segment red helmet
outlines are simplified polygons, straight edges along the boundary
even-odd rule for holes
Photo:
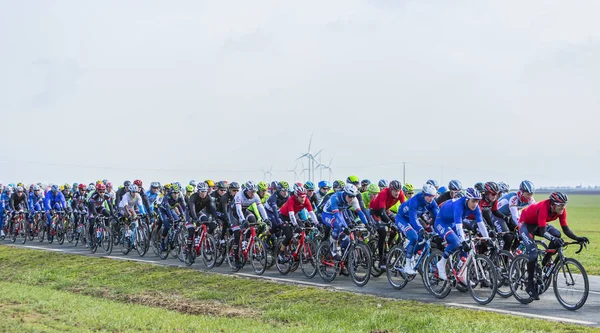
[[[88,187],[83,183],[82,183],[78,185],[78,187],[80,190],[84,190]]]
[[[138,179],[135,179],[133,183],[139,187],[142,187],[142,181]]]
[[[113,187],[112,183],[110,182],[108,182],[104,185],[106,185],[106,187]]]
[[[97,191],[102,190],[106,190],[106,185],[105,185],[102,183],[101,183],[97,185],[96,188]]]

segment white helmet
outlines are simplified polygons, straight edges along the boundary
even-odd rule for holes
[[[344,186],[344,191],[346,195],[355,197],[358,194],[358,190],[356,186],[352,184],[349,183]]]
[[[436,195],[437,193],[437,192],[436,188],[432,185],[428,183],[424,185],[422,191],[425,195]]]

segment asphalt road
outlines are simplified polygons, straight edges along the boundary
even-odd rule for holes
[[[323,288],[375,295],[395,299],[403,299],[442,304],[450,306],[497,312],[542,319],[600,327],[600,276],[589,276],[590,286],[590,292],[586,304],[579,311],[569,311],[563,308],[557,301],[551,288],[546,293],[542,295],[540,300],[526,305],[521,304],[512,297],[506,299],[496,296],[490,304],[483,306],[476,303],[471,297],[469,293],[463,293],[453,290],[446,299],[439,300],[430,295],[424,287],[419,275],[403,289],[399,291],[392,288],[387,281],[385,274],[378,278],[371,278],[368,284],[364,287],[357,287],[348,276],[339,276],[331,283],[324,283],[318,274],[312,279],[306,279],[300,269],[285,276],[281,275],[274,266],[267,270],[262,276],[258,276],[253,273],[249,263],[237,273],[233,273],[225,261],[222,266],[209,270],[215,273],[268,280],[284,283],[307,285]],[[13,244],[4,239],[0,244],[25,248],[99,257],[107,257],[100,248],[96,254],[92,254],[83,246],[75,247],[65,241],[64,245],[40,243],[36,240],[23,244]],[[154,264],[188,268],[177,259],[162,260],[150,250],[144,257],[139,257],[135,250],[124,256],[116,246],[108,258],[116,260],[127,260]],[[201,272],[207,270],[199,259],[190,268]]]

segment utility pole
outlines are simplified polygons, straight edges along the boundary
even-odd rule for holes
[[[406,162],[403,162],[403,184],[406,184]]]

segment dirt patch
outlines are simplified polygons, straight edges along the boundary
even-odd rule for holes
[[[107,288],[90,290],[84,288],[76,287],[69,290],[70,292],[108,299],[128,303],[162,308],[186,314],[195,315],[207,315],[225,317],[250,317],[258,315],[258,311],[243,307],[233,307],[217,302],[202,302],[188,299],[179,294],[175,293],[148,292],[141,294],[116,294]]]

